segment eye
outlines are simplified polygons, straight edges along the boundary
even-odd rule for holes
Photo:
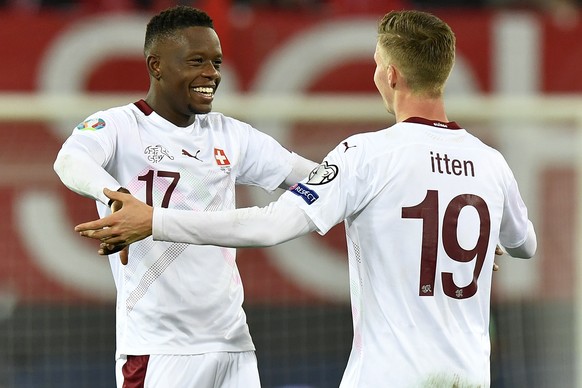
[[[187,61],[188,64],[194,66],[200,66],[204,62],[203,58],[199,57],[201,58],[192,58]]]
[[[217,60],[213,61],[213,64],[216,69],[220,69],[220,68],[222,64],[222,60]]]

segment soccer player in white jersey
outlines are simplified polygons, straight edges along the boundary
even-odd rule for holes
[[[214,94],[220,82],[221,47],[211,19],[207,14],[194,8],[179,6],[167,10],[153,17],[147,25],[144,50],[150,78],[150,88],[144,100],[95,113],[74,129],[57,156],[54,167],[64,184],[77,193],[95,199],[100,217],[110,214],[109,206],[117,210],[120,204],[103,196],[103,188],[107,187],[129,192],[152,206],[201,212],[235,209],[235,184],[257,185],[271,192],[279,186],[286,188],[306,177],[316,164],[286,150],[273,139],[247,124],[211,111]],[[128,265],[122,265],[117,253],[112,253],[109,258],[117,290],[117,329],[116,374],[118,387],[252,388],[260,386],[257,364],[253,345],[242,306],[243,290],[233,249],[180,243],[158,242],[147,239],[131,247]]]
[[[313,231],[325,234],[334,225],[345,219],[348,250],[354,333],[352,350],[341,384],[344,388],[409,387],[486,387],[490,385],[489,309],[492,277],[496,245],[500,244],[514,257],[531,258],[537,249],[536,235],[511,170],[501,154],[483,143],[447,117],[443,99],[444,86],[454,63],[456,38],[448,25],[431,14],[415,11],[389,12],[379,23],[374,80],[388,111],[396,116],[396,124],[380,131],[354,135],[339,144],[309,176],[267,207],[200,213],[149,207],[127,194],[106,191],[108,197],[123,202],[124,208],[109,217],[79,225],[76,229],[84,236],[101,239],[101,255],[153,234],[154,240],[235,246],[262,246],[276,244]]]

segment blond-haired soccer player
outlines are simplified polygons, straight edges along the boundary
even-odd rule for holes
[[[514,257],[531,258],[537,250],[536,236],[511,170],[501,154],[483,143],[447,117],[443,100],[443,90],[455,60],[455,36],[447,24],[431,14],[415,11],[395,11],[388,14],[379,22],[374,80],[388,111],[396,116],[396,124],[387,129],[354,135],[341,142],[305,180],[295,185],[277,201],[264,208],[251,208],[211,213],[197,213],[149,207],[126,194],[107,191],[108,197],[124,202],[123,210],[107,218],[77,226],[84,236],[102,239],[101,254],[153,234],[154,240],[233,246],[262,246],[276,244],[313,231],[323,234],[345,219],[348,250],[354,333],[352,350],[340,387],[486,387],[490,385],[489,311],[493,261],[498,242]]]

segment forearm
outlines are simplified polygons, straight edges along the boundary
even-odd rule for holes
[[[57,174],[65,186],[71,190],[79,194],[99,201],[107,205],[109,200],[103,193],[103,188],[107,187],[115,190],[121,186],[102,166],[99,161],[105,158],[97,148],[91,149],[79,144],[71,143],[65,146],[59,153],[54,164],[54,169]]]
[[[311,171],[316,168],[318,164],[295,153],[292,153],[293,167],[291,173],[287,177],[284,182],[281,183],[280,188],[286,189],[294,184],[299,182],[308,176]]]
[[[200,245],[213,245],[233,247],[260,247],[276,245],[308,233],[316,229],[313,224],[301,209],[291,204],[278,201],[262,208],[256,207],[236,209],[231,211],[205,212],[194,213],[190,211],[156,208],[154,210],[152,223],[154,240],[170,241],[188,243]]]
[[[525,241],[520,245],[516,247],[504,247],[508,254],[513,257],[522,258],[529,258],[533,257],[537,249],[537,239],[534,228],[532,223],[528,221],[528,226],[527,235]]]

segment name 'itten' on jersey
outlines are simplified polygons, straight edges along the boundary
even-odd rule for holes
[[[438,152],[430,151],[430,157],[432,172],[437,173],[451,175],[462,176],[460,175],[475,177],[475,171],[473,162],[470,160],[462,160],[451,158],[444,152],[443,156]]]

